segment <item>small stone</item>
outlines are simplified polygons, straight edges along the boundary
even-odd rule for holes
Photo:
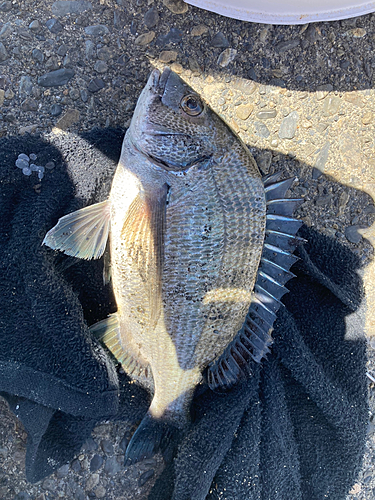
[[[10,100],[12,100],[13,99],[15,95],[12,89],[9,89],[5,91],[5,99]]]
[[[19,87],[19,96],[22,98],[31,95],[33,90],[33,86],[32,84],[31,77],[27,76],[22,76],[20,80]]]
[[[318,86],[316,90],[317,90],[316,95],[317,100],[321,100],[325,98],[333,89],[333,87],[331,84],[328,84],[324,85]]]
[[[40,49],[36,48],[34,50],[33,48],[32,54],[33,60],[34,58],[37,62],[42,63],[44,60],[44,56],[43,52]]]
[[[30,134],[34,133],[37,129],[39,125],[37,124],[33,124],[31,125],[19,127],[19,134],[22,135],[26,134]]]
[[[88,100],[88,93],[85,89],[81,89],[80,92],[81,99],[85,104]]]
[[[120,443],[119,444],[119,448],[124,452],[125,452],[128,445],[130,441],[131,437],[131,434],[128,430],[124,435]]]
[[[103,61],[107,61],[112,58],[112,53],[110,49],[106,46],[104,46],[97,51],[97,55],[98,59]]]
[[[208,32],[209,30],[207,26],[202,24],[193,27],[191,31],[191,35],[196,37],[199,36],[200,36]]]
[[[58,104],[53,104],[50,109],[50,114],[53,116],[58,116],[60,115],[62,111],[62,107]]]
[[[88,59],[88,60],[93,58],[95,50],[95,44],[90,40],[86,40],[85,43],[85,58]]]
[[[363,125],[367,125],[373,122],[374,120],[374,116],[372,112],[368,112],[363,115],[361,120],[362,120]]]
[[[183,14],[187,12],[188,10],[188,5],[184,2],[181,0],[163,0],[163,3],[172,13],[177,14]]]
[[[10,1],[5,1],[0,4],[0,11],[5,12],[9,12],[12,8],[12,2]]]
[[[358,225],[354,225],[345,228],[345,236],[349,242],[356,244],[358,244],[362,239],[362,235],[357,231],[362,227]]]
[[[3,43],[1,41],[0,43],[0,62],[2,62],[8,59],[9,57],[8,53]]]
[[[92,490],[98,485],[99,481],[99,474],[95,473],[90,476],[89,477],[86,482],[86,490],[90,491]]]
[[[122,471],[123,467],[117,460],[115,456],[113,456],[108,458],[107,457],[104,468],[105,473],[109,475],[113,475],[117,473],[118,472]]]
[[[47,162],[45,166],[45,169],[52,170],[54,169],[56,165],[55,164],[53,161],[49,161],[51,162]]]
[[[256,158],[257,163],[260,169],[264,174],[268,174],[272,161],[272,153],[269,151],[265,151]]]
[[[70,69],[63,68],[55,71],[50,72],[38,78],[38,85],[45,87],[53,87],[65,85],[73,78],[75,74],[74,70]]]
[[[113,445],[109,440],[105,439],[101,441],[101,447],[103,451],[107,454],[112,454],[114,453],[114,449]]]
[[[272,119],[276,117],[277,113],[275,109],[265,109],[258,112],[257,111],[256,117],[259,119],[263,120]]]
[[[27,492],[23,491],[25,492],[20,492],[12,498],[14,499],[12,500],[27,500],[31,499],[30,495]]]
[[[173,62],[170,67],[172,71],[178,74],[181,74],[183,71],[183,66],[179,63]]]
[[[29,156],[30,160],[35,161],[37,159],[37,155],[33,153],[32,152]]]
[[[78,459],[74,459],[71,463],[71,469],[75,472],[80,472],[82,468],[81,465],[80,461]],[[46,167],[47,169],[47,164]]]
[[[167,51],[162,51],[159,56],[159,61],[163,63],[168,63],[176,61],[178,53],[176,52],[178,51],[170,50],[165,50]]]
[[[107,72],[108,68],[107,62],[100,60],[96,62],[94,66],[94,70],[98,72],[99,73],[103,73]]]
[[[91,80],[87,88],[89,92],[94,93],[99,91],[105,87],[105,84],[103,80],[99,78],[93,78],[95,79]]]
[[[52,11],[54,15],[59,16],[64,16],[68,14],[79,14],[92,9],[92,5],[91,2],[84,0],[70,1],[63,0],[59,1],[55,1],[52,6]]]
[[[71,68],[72,66],[72,62],[70,57],[68,53],[64,58],[63,62],[63,66],[67,68]]]
[[[279,138],[282,139],[290,139],[294,138],[297,128],[297,124],[299,116],[297,112],[293,111],[286,117],[282,120],[279,131]]]
[[[268,138],[270,135],[269,129],[268,128],[264,123],[256,121],[254,124],[256,131],[259,136],[263,138]]]
[[[56,471],[56,475],[58,478],[62,478],[67,476],[69,471],[69,464],[65,464]],[[43,172],[44,170],[44,168],[42,166],[43,170],[40,170],[40,172]]]
[[[294,40],[283,41],[276,45],[276,51],[280,54],[284,53],[288,51],[298,47],[300,43],[299,39],[292,39]]]
[[[330,146],[330,142],[327,141],[323,146],[316,159],[314,166],[318,170],[323,173],[324,171],[325,165],[327,161],[329,154]]]
[[[68,46],[65,44],[61,44],[63,45],[60,45],[57,51],[57,55],[61,56],[59,57],[63,57],[67,54],[68,50]]]
[[[103,25],[93,25],[85,28],[85,32],[87,35],[98,36],[102,36],[106,34],[109,34],[110,32],[107,26]]]
[[[1,39],[5,39],[11,34],[12,28],[10,23],[8,22],[9,23],[5,23],[0,30],[0,37]]]
[[[221,48],[225,48],[229,47],[229,42],[225,36],[222,32],[218,32],[211,41],[211,45],[214,47]]]
[[[219,56],[217,62],[217,64],[221,66],[221,67],[225,67],[229,65],[235,58],[237,54],[237,50],[232,48],[226,48]]]
[[[365,104],[362,99],[357,93],[358,92],[346,92],[344,95],[344,100],[358,107],[362,108],[366,105]]]
[[[341,99],[338,97],[330,95],[325,99],[323,107],[323,114],[326,116],[330,116],[338,112],[339,108],[341,104]]]
[[[26,98],[21,104],[21,109],[24,111],[36,111],[38,108],[38,106],[35,100],[30,98]]]
[[[60,129],[62,130],[66,130],[73,124],[78,122],[80,118],[80,114],[78,110],[74,109],[68,109],[66,113],[59,119],[55,126],[55,127]]]
[[[236,116],[242,120],[246,120],[251,114],[254,106],[251,104],[244,104],[236,107]]]
[[[140,488],[141,487],[154,476],[154,471],[155,470],[151,469],[141,474],[141,475],[138,480],[138,484]]]
[[[75,492],[74,496],[75,500],[86,500],[87,498],[84,491],[79,487],[78,487]]]
[[[95,454],[91,460],[90,465],[90,472],[95,472],[101,467],[103,463],[103,459],[100,455],[96,454]]]
[[[55,480],[54,480],[50,478],[46,478],[43,482],[42,484],[42,488],[46,490],[53,491],[55,490],[57,485]],[[31,174],[31,170],[30,172],[29,176]]]
[[[42,27],[42,25],[40,21],[38,20],[33,20],[29,25],[29,29],[36,33],[40,31]]]
[[[18,36],[22,39],[28,41],[32,40],[32,34],[25,28],[18,28],[17,33],[18,31]]]
[[[62,25],[57,19],[53,18],[46,21],[46,26],[51,33],[56,34],[62,31],[63,30],[63,26]]]
[[[106,490],[103,485],[99,485],[95,490],[95,494],[96,498],[104,498],[106,494]]]
[[[2,89],[0,89],[0,106],[2,106],[4,102],[5,96],[5,91]]]
[[[347,31],[345,34],[346,36],[350,36],[356,38],[363,38],[367,33],[366,29],[357,27]]]
[[[53,55],[46,61],[45,66],[45,68],[50,71],[53,71],[59,69],[58,59],[57,56]]]
[[[79,99],[80,95],[80,92],[76,89],[71,89],[69,92],[69,97],[74,101],[78,99]]]
[[[159,21],[159,15],[157,10],[155,6],[154,6],[148,10],[144,16],[144,22],[146,26],[150,29],[157,25]]]
[[[145,33],[138,36],[135,40],[135,44],[142,46],[147,45],[153,41],[156,35],[154,31],[150,31],[150,32]]]

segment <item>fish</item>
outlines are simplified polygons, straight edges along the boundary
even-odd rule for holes
[[[153,70],[139,98],[129,127],[123,141],[120,159],[114,175],[109,199],[66,215],[46,234],[43,243],[51,248],[82,259],[99,259],[109,245],[112,284],[118,312],[90,327],[91,333],[105,344],[129,376],[148,390],[152,397],[150,406],[128,445],[125,458],[128,463],[134,463],[161,451],[167,461],[173,455],[173,444],[191,426],[190,407],[196,387],[205,382],[212,390],[225,391],[251,374],[252,363],[259,363],[271,349],[273,324],[283,296],[287,291],[286,282],[294,276],[290,269],[297,259],[293,252],[301,240],[296,234],[302,222],[292,215],[302,200],[284,198],[294,179],[280,180],[280,173],[262,176],[252,155],[239,137],[182,78],[166,67],[163,72]]]

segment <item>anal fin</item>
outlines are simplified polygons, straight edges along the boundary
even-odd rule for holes
[[[96,323],[89,328],[90,332],[94,336],[105,345],[116,359],[122,366],[125,372],[132,377],[137,379],[145,386],[149,387],[153,385],[153,380],[150,365],[146,366],[131,355],[121,341],[119,320],[116,312],[107,318]]]

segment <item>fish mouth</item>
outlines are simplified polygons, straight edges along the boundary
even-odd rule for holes
[[[170,68],[166,67],[163,71],[162,74],[158,69],[154,69],[152,73],[150,78],[154,92],[159,96],[162,97],[165,91],[166,86],[169,78],[172,72]]]

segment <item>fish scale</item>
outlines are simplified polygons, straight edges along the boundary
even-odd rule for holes
[[[112,284],[118,312],[90,327],[90,331],[105,344],[131,377],[149,390],[153,397],[148,411],[132,438],[126,451],[126,459],[134,462],[162,451],[166,459],[171,458],[177,438],[189,424],[189,409],[195,388],[202,380],[205,372],[210,389],[226,389],[251,373],[251,364],[262,360],[269,351],[273,323],[286,289],[284,285],[293,275],[289,270],[295,259],[292,253],[299,240],[295,235],[301,223],[292,216],[300,201],[283,199],[293,180],[280,181],[278,173],[262,178],[248,150],[236,135],[203,101],[193,90],[174,73],[167,69],[161,75],[157,70],[152,73],[139,99],[129,128],[124,139],[120,161],[113,180],[109,200],[64,216],[46,235],[44,243],[69,255],[87,259],[101,257],[109,238]]]

